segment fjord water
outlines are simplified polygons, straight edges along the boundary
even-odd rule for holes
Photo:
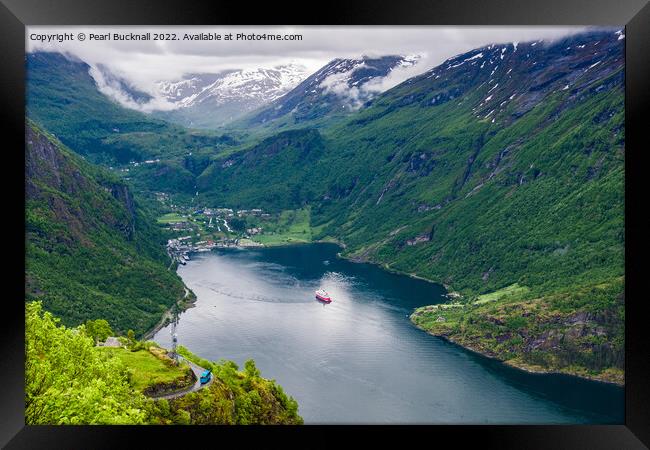
[[[445,290],[441,286],[405,276],[390,273],[370,264],[359,264],[337,258],[338,247],[331,243],[298,246],[251,249],[222,249],[208,253],[195,254],[187,265],[179,268],[178,273],[197,296],[196,306],[182,314],[177,329],[179,342],[201,357],[213,360],[231,359],[242,367],[245,359],[254,359],[263,376],[275,380],[298,401],[300,414],[308,424],[436,423],[537,423],[623,423],[624,393],[622,388],[561,375],[543,375],[526,373],[473,353],[415,328],[407,318],[415,307],[445,301]],[[153,338],[166,348],[171,345],[170,329],[164,327]],[[313,296],[318,287],[327,290],[334,301],[330,304],[319,303]]]

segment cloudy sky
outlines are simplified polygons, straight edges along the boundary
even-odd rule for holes
[[[447,27],[435,26],[423,27],[407,26],[401,27],[367,26],[352,27],[300,26],[267,27],[261,26],[233,27],[151,27],[57,26],[29,26],[26,33],[27,51],[41,50],[65,52],[78,57],[92,66],[102,64],[140,90],[156,95],[154,83],[161,80],[177,80],[187,73],[216,73],[226,69],[244,69],[267,68],[290,63],[304,65],[311,74],[334,58],[343,58],[392,54],[421,55],[420,62],[414,67],[394,72],[383,86],[389,88],[410,77],[423,72],[441,63],[448,58],[472,49],[493,43],[522,42],[543,39],[548,41],[570,34],[583,31],[585,27]],[[33,34],[42,35],[61,33],[86,33],[115,33],[175,33],[181,40],[184,34],[209,33],[228,34],[246,33],[302,34],[302,41],[187,41],[93,41],[39,42],[30,38]]]

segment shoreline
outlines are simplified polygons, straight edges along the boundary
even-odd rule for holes
[[[444,340],[467,351],[480,356],[500,363],[511,368],[532,374],[539,375],[561,375],[604,384],[616,386],[621,388],[625,388],[625,382],[620,383],[616,381],[608,380],[593,376],[583,375],[571,372],[567,372],[556,369],[534,369],[530,366],[516,363],[509,360],[504,360],[458,342],[446,335],[432,333],[417,325],[411,319],[411,323],[417,328],[430,335]]]
[[[545,375],[558,375],[569,376],[585,380],[612,385],[625,388],[625,382],[619,382],[600,378],[600,377],[585,375],[553,369],[545,369],[543,368],[535,369],[528,365],[518,364],[510,360],[503,360],[495,356],[492,356],[481,351],[457,342],[448,336],[432,333],[420,327],[411,320],[409,314],[409,320],[412,325],[428,334],[442,339],[470,352],[495,361],[512,368],[532,374]],[[451,290],[449,285],[430,280],[415,274],[402,272],[389,266],[385,263],[379,263],[364,259],[355,259],[343,256],[338,252],[337,257],[356,263],[366,263],[375,265],[389,272],[401,275],[405,275],[413,278],[442,286],[446,292],[445,296],[448,300],[462,298],[460,293]],[[425,307],[430,305],[421,305]]]
[[[148,331],[142,336],[142,340],[145,341],[151,340],[156,333],[166,326],[171,318],[171,309],[167,309],[163,314],[161,319],[153,328]]]
[[[391,267],[386,263],[381,263],[366,259],[343,256],[340,251],[336,256],[356,264],[370,264],[379,267],[387,272],[404,276],[440,286],[445,290],[444,296],[449,298],[449,296],[461,296],[458,292],[452,290],[449,285],[442,282],[429,279],[414,273],[407,273]],[[314,241],[317,243],[321,242],[328,243],[335,243],[344,249],[348,247],[343,243],[336,241]],[[427,306],[430,304],[420,305],[423,306]]]
[[[625,387],[625,383],[604,379],[597,377],[567,372],[555,369],[534,369],[530,366],[516,363],[511,360],[503,360],[495,356],[490,355],[481,351],[457,342],[454,339],[444,335],[432,333],[422,328],[413,322],[409,317],[409,321],[412,325],[428,334],[442,339],[463,349],[485,358],[491,359],[511,368],[532,374],[541,375],[557,375],[568,376],[599,383],[602,383],[619,387]],[[380,263],[369,260],[352,258],[341,255],[341,252],[337,252],[336,257],[355,263],[368,264],[377,266],[390,273],[406,276],[415,279],[438,285],[444,288],[445,292],[444,296],[448,298],[460,296],[460,294],[451,290],[449,285],[430,280],[412,273],[402,272],[389,266],[385,263]],[[309,242],[292,242],[280,243],[272,245],[263,245],[262,247],[285,247],[310,244],[334,244],[343,249],[348,248],[345,244],[336,240],[320,240]],[[165,321],[169,317],[170,311],[169,309],[158,324],[146,335],[145,340],[152,337],[169,323]],[[233,246],[239,249],[258,248],[258,246]],[[184,311],[194,306],[193,302],[182,311]]]
[[[152,328],[142,335],[142,340],[145,341],[152,339],[155,334],[170,323],[172,318],[171,311],[173,306],[167,309],[166,309],[158,323]],[[184,312],[193,307],[194,307],[197,300],[195,295],[193,301],[188,301],[186,300],[192,292],[183,282],[183,284],[185,291],[185,295],[180,299],[176,301],[175,305],[180,306],[180,313]]]

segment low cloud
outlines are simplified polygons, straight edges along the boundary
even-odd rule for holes
[[[362,63],[345,72],[333,74],[325,78],[320,84],[326,93],[331,93],[345,100],[349,108],[354,110],[360,108],[367,99],[368,95],[364,95],[363,87],[353,86],[348,86],[348,79],[352,76],[354,72],[362,68],[367,67],[365,63]]]
[[[89,70],[89,74],[94,80],[99,91],[110,98],[114,99],[125,107],[148,113],[154,111],[168,111],[177,108],[177,105],[167,101],[166,99],[160,97],[158,92],[146,93],[150,95],[149,99],[145,101],[137,101],[131,95],[125,91],[123,86],[117,80],[107,77],[98,65],[92,65]]]
[[[355,106],[369,93],[383,91],[436,66],[454,55],[493,43],[522,42],[541,39],[551,40],[582,31],[586,27],[497,27],[401,26],[397,27],[331,26],[278,27],[262,26],[232,27],[186,27],[30,26],[26,30],[26,51],[54,51],[73,55],[95,68],[102,64],[125,80],[133,88],[152,95],[153,99],[145,104],[135,101],[119,87],[94,72],[93,75],[103,92],[130,107],[142,110],[171,108],[170,104],[155,93],[158,81],[175,81],[190,73],[216,73],[233,69],[254,69],[294,63],[305,65],[311,74],[335,58],[352,58],[361,55],[418,54],[422,57],[416,65],[394,69],[386,78],[374,80],[345,94]],[[30,40],[30,34],[65,33],[103,33],[126,32],[141,33],[172,32],[181,37],[185,34],[207,33],[302,34],[302,40],[296,41],[174,41],[72,41],[46,43]],[[328,90],[342,94],[343,87],[334,79],[328,81]]]
[[[362,63],[345,72],[334,74],[329,76],[320,83],[327,93],[332,93],[347,101],[347,106],[352,110],[358,109],[366,102],[378,94],[391,88],[412,77],[420,74],[426,71],[430,67],[425,64],[420,64],[423,60],[423,55],[402,55],[406,59],[399,65],[394,67],[386,76],[382,77],[378,76],[371,79],[362,84],[350,86],[348,81],[355,71],[368,67],[367,63]]]
[[[371,80],[363,86],[366,91],[376,93],[381,93],[399,84],[408,79],[423,73],[431,67],[426,54],[420,54],[416,55],[407,55],[406,59],[409,63],[398,66],[394,68],[384,77],[378,77]]]

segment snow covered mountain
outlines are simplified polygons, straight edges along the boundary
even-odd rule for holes
[[[216,73],[189,73],[179,79],[157,81],[146,93],[134,87],[122,77],[115,75],[105,66],[93,66],[90,71],[100,91],[127,107],[139,110],[165,120],[194,128],[217,128],[239,119],[250,120],[254,123],[262,123],[283,117],[289,120],[300,122],[336,113],[347,113],[358,109],[377,95],[394,85],[404,71],[418,63],[419,56],[388,55],[377,57],[364,56],[354,59],[335,59],[311,75],[305,66],[294,63],[267,68],[238,69],[226,70]]]
[[[307,78],[292,90],[263,108],[249,119],[251,123],[263,123],[286,116],[296,122],[315,119],[337,112],[347,112],[356,110],[375,96],[390,87],[391,76],[403,69],[411,67],[418,63],[419,55],[402,56],[398,55],[387,55],[389,56],[373,57],[364,56],[356,59],[335,59]]]
[[[178,107],[169,111],[158,111],[155,115],[190,127],[211,128],[222,125],[277,99],[292,89],[308,75],[306,67],[296,64],[290,64],[269,68],[230,70],[215,74],[189,74],[182,79],[170,82],[162,80],[155,85],[161,97]]]

